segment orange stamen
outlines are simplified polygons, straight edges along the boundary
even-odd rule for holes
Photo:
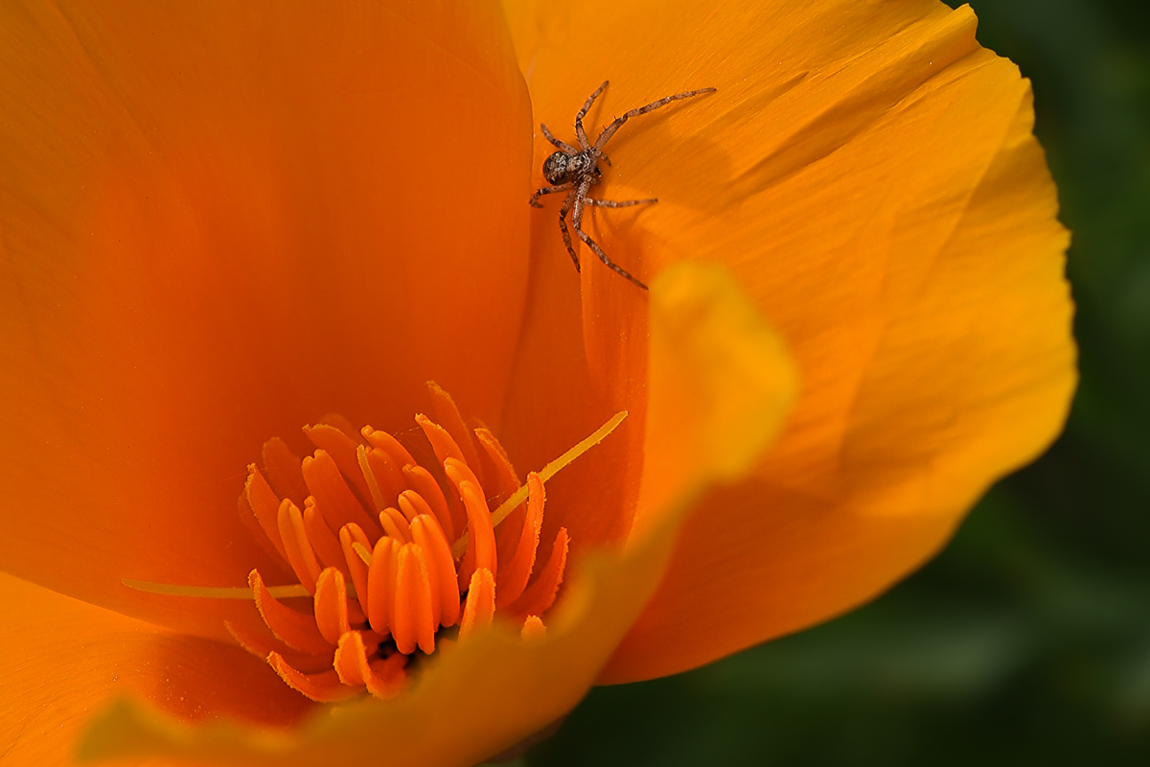
[[[437,627],[432,618],[432,596],[427,568],[422,549],[418,544],[411,543],[403,545],[398,551],[391,632],[397,648],[401,653],[412,654],[417,644],[422,651],[429,654],[434,651],[434,634]]]
[[[408,465],[418,464],[408,450],[393,436],[387,432],[374,430],[371,426],[365,426],[361,431],[365,439],[373,446],[385,452],[399,468]]]
[[[458,489],[463,500],[468,517],[469,547],[474,549],[475,567],[486,569],[495,574],[497,567],[496,551],[493,525],[492,527],[490,512],[478,486],[468,481],[463,481],[458,484]]]
[[[256,606],[264,622],[277,638],[292,648],[310,654],[317,655],[327,653],[331,648],[320,632],[313,616],[295,611],[274,599],[267,589],[257,570],[253,569],[249,575],[249,582]]]
[[[358,601],[366,607],[367,601],[368,566],[355,549],[356,543],[370,551],[370,540],[358,525],[350,523],[341,528],[339,538],[340,546],[348,572],[355,588]]]
[[[324,569],[318,580],[314,600],[314,608],[315,621],[323,638],[333,645],[337,644],[340,636],[351,629],[348,612],[348,602],[344,577],[340,571],[332,566]]]
[[[272,651],[267,657],[267,661],[286,684],[316,702],[336,702],[345,700],[358,694],[359,690],[341,683],[336,672],[332,669],[316,674],[305,674],[290,666],[280,654]]]
[[[459,637],[461,641],[473,633],[489,626],[493,619],[495,608],[495,582],[493,574],[485,568],[477,568],[471,579],[466,602],[460,626]]]
[[[332,666],[343,684],[355,686],[363,686],[365,682],[366,663],[361,664],[358,656],[362,657],[365,662],[369,653],[375,653],[378,648],[378,642],[366,643],[360,631],[350,631],[340,636],[338,646],[334,653]]]
[[[394,600],[395,578],[395,551],[400,544],[393,538],[384,536],[377,541],[372,553],[372,561],[369,568],[367,602],[368,620],[373,630],[381,634],[387,634],[391,628],[392,605]]]
[[[303,511],[304,527],[310,542],[321,564],[325,567],[337,567],[342,570],[346,570],[346,565],[338,539],[332,531],[323,517],[315,507],[313,498],[309,496],[305,501],[305,507]]]
[[[302,430],[315,447],[324,450],[333,460],[343,478],[364,501],[370,498],[369,488],[358,463],[357,454],[357,443],[341,430],[329,424],[321,424],[314,426],[305,426]]]
[[[445,473],[452,484],[458,491],[458,485],[462,482],[468,482],[479,488],[483,486],[472,468],[462,461],[453,457],[449,457],[443,461],[443,465]],[[484,502],[486,505],[486,498]]]
[[[248,475],[244,489],[244,497],[260,527],[270,541],[286,561],[287,557],[278,528],[278,510],[280,501],[263,475],[255,465],[251,463],[248,467]]]
[[[369,660],[368,656],[376,651],[376,647],[366,641],[360,632],[352,631],[342,636],[334,658],[334,669],[344,683],[354,685],[365,685],[373,696],[384,699],[392,698],[401,691],[406,680],[405,665],[408,657],[400,653],[395,653],[385,659]]]
[[[401,469],[387,452],[378,448],[373,447],[364,449],[366,455],[368,468],[376,481],[380,490],[382,505],[376,502],[376,511],[393,504],[395,499],[406,487]]]
[[[389,507],[379,513],[380,522],[387,534],[388,535],[395,538],[401,543],[411,541],[410,528],[406,518],[399,510]]]
[[[441,464],[449,458],[453,458],[466,464],[466,459],[463,452],[447,430],[430,420],[423,414],[417,414],[414,419],[421,428],[429,441],[438,460]]]
[[[305,457],[302,462],[302,472],[310,494],[315,498],[316,505],[332,529],[338,529],[348,522],[355,522],[370,534],[379,534],[379,529],[375,522],[371,519],[342,476],[334,460],[326,451],[317,449],[312,457]]]
[[[475,559],[475,547],[467,544],[469,544],[469,539],[462,539],[462,543],[466,547],[458,564],[457,569],[457,587],[461,592],[465,591],[476,568]],[[453,556],[455,553],[455,546],[453,546]],[[457,546],[461,541],[456,541]]]
[[[306,673],[312,673],[330,669],[333,662],[333,653],[330,647],[322,654],[311,654],[294,649],[272,636],[261,634],[229,621],[224,621],[225,628],[240,646],[250,653],[265,660],[269,653],[276,652],[294,668]]]
[[[521,631],[521,638],[524,642],[531,643],[539,641],[546,637],[546,628],[539,616],[529,615],[524,621]]]
[[[317,449],[300,463],[280,439],[264,443],[264,470],[251,465],[239,502],[242,522],[258,535],[267,552],[287,560],[300,585],[267,587],[257,571],[250,572],[248,589],[223,586],[185,586],[121,579],[125,586],[151,593],[216,599],[253,598],[270,635],[230,624],[227,628],[242,647],[266,659],[286,683],[317,701],[338,701],[366,688],[375,697],[394,697],[405,685],[408,655],[451,647],[458,640],[435,636],[440,627],[459,625],[460,640],[489,626],[497,610],[520,619],[523,640],[537,642],[547,634],[541,616],[555,601],[566,567],[569,543],[566,529],[559,530],[544,568],[536,569],[547,479],[606,437],[627,416],[624,411],[521,484],[505,450],[486,428],[468,429],[450,397],[439,386],[428,384],[439,423],[420,415],[415,418],[428,443],[418,442],[422,465],[392,435],[365,427],[362,433],[369,446],[357,442],[354,431],[338,415],[303,430]],[[276,599],[311,595],[311,613],[297,612]]]
[[[421,466],[404,466],[404,477],[408,484],[431,509],[431,514],[435,516],[443,530],[448,540],[454,540],[454,526],[451,516],[451,509],[447,504],[447,499],[435,478],[429,471]]]
[[[515,471],[503,447],[489,430],[481,428],[474,431],[481,446],[490,459],[496,470],[497,475],[495,479],[498,485],[498,492],[502,495],[509,495],[521,486]]]
[[[466,530],[469,524],[467,520],[467,514],[458,486],[461,481],[468,481],[482,488],[482,486],[474,472],[464,463],[455,458],[447,458],[443,463],[444,472],[451,486],[448,490],[447,495],[448,500],[452,507],[453,520],[456,530],[462,530],[462,538],[467,535]],[[466,580],[461,582],[461,586],[467,582]],[[456,555],[463,553],[460,549]],[[471,577],[469,571],[467,577]],[[460,544],[457,539],[456,545]],[[453,487],[454,492],[450,492]]]
[[[476,429],[475,434],[488,459],[489,471],[495,478],[496,491],[495,496],[501,500],[511,496],[521,485],[513,467],[502,446],[487,429]],[[496,528],[497,548],[501,559],[509,559],[514,551],[522,532],[523,523],[526,513],[526,506],[521,504]],[[485,487],[486,491],[491,492],[492,488]]]
[[[273,438],[264,443],[262,455],[267,480],[274,491],[279,498],[290,498],[300,506],[307,493],[301,470],[301,459],[293,453],[281,439]]]
[[[437,422],[451,437],[462,452],[463,460],[477,471],[481,471],[481,466],[478,454],[471,433],[466,426],[458,409],[450,395],[433,381],[428,381],[427,384]]]
[[[430,505],[417,493],[411,490],[406,490],[397,499],[399,507],[406,520],[410,523],[414,518],[420,514],[432,514]]]
[[[368,691],[377,698],[388,699],[397,696],[405,686],[407,678],[405,667],[409,657],[398,652],[388,657],[370,661],[369,665],[370,675],[365,678]]]
[[[563,577],[568,551],[569,540],[566,528],[560,528],[550,555],[546,564],[536,579],[509,609],[517,615],[541,615],[553,604]]]
[[[319,576],[321,569],[307,536],[302,515],[298,507],[289,499],[285,498],[280,505],[277,517],[278,529],[284,546],[288,561],[300,582],[310,594],[314,594],[316,581]]]
[[[513,555],[499,571],[497,608],[502,608],[511,604],[521,596],[526,587],[535,562],[543,518],[543,511],[545,496],[544,486],[538,474],[533,472],[528,475],[529,492],[526,515],[521,528],[521,534]]]
[[[421,466],[415,465],[404,467],[403,475],[411,489],[422,497],[429,506],[440,524],[448,540],[454,540],[452,518],[447,499],[439,485],[429,471]]]
[[[414,542],[422,547],[425,554],[430,584],[434,598],[433,620],[437,623],[444,626],[452,626],[458,621],[460,609],[459,595],[454,565],[446,538],[436,519],[430,515],[420,515],[410,524]]]
[[[377,510],[384,508],[387,504],[383,497],[383,493],[368,460],[366,448],[362,445],[357,445],[356,450],[356,458],[359,471],[363,475],[368,487],[369,496],[374,508]]]

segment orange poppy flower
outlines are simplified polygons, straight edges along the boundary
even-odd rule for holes
[[[929,0],[780,2],[716,8],[700,2],[441,4],[399,9],[368,2],[301,8],[272,4],[119,2],[115,9],[30,1],[9,8],[0,29],[0,218],[5,527],[0,549],[6,624],[0,656],[0,751],[13,764],[60,764],[82,734],[80,755],[280,764],[470,765],[543,728],[572,708],[591,685],[670,675],[834,615],[872,597],[935,552],[988,483],[1038,454],[1060,429],[1076,376],[1055,192],[1031,129],[1030,89],[1012,65],[976,45],[974,14]],[[570,545],[559,600],[528,628],[498,619],[424,661],[388,701],[364,694],[332,708],[311,702],[236,644],[224,625],[267,634],[251,601],[150,594],[124,586],[124,579],[191,586],[243,586],[253,568],[286,584],[298,575],[242,524],[234,506],[264,442],[334,414],[404,436],[427,405],[426,380],[449,390],[464,417],[482,419],[520,473],[537,470],[625,409],[625,422],[546,484],[536,582],[563,529]],[[607,146],[613,164],[592,194],[610,199],[660,198],[657,205],[589,213],[583,224],[614,260],[652,286],[649,294],[587,257],[576,276],[556,227],[558,198],[539,213],[526,205],[551,146],[533,127],[541,119],[569,142],[573,112],[606,77],[612,80],[587,119],[593,133],[622,111],[689,88],[718,89],[629,122]]]

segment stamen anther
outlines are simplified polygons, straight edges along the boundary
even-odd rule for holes
[[[391,632],[400,653],[412,654],[417,644],[422,651],[429,654],[434,651],[434,636],[437,625],[433,623],[432,597],[428,574],[421,547],[417,544],[411,543],[403,545],[397,552],[396,577]]]
[[[495,610],[495,580],[493,574],[485,568],[480,568],[475,571],[470,581],[467,599],[460,625],[459,637],[461,641],[475,632],[485,628],[491,624]]]
[[[393,538],[385,536],[378,540],[372,552],[372,561],[369,570],[367,602],[367,610],[369,622],[373,630],[385,635],[390,631],[391,625],[392,605],[394,601],[395,577],[395,551],[400,544]]]

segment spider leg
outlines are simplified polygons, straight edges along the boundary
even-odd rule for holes
[[[556,138],[549,130],[546,125],[541,123],[540,126],[543,134],[548,141],[558,148],[561,149],[570,154],[576,154],[580,151],[572,146]]]
[[[594,198],[588,198],[584,201],[586,205],[608,208],[621,208],[644,204],[656,203],[658,200],[654,198],[620,201],[611,201]]]
[[[680,100],[715,91],[715,88],[706,88],[697,90],[684,92],[672,95],[635,109],[630,110],[614,120],[611,124],[606,127],[598,137],[593,147],[596,151],[600,150],[614,134],[628,119],[642,115],[664,106],[674,101]]]
[[[581,227],[583,209],[583,203],[597,204],[602,201],[593,202],[584,195],[582,199],[576,198],[572,219],[573,226],[578,236],[596,255],[606,266],[644,290],[648,290],[647,286],[624,269],[613,262],[600,247]],[[638,203],[643,201],[627,201],[633,203]],[[580,190],[584,190],[584,186],[581,185]]]
[[[594,101],[604,90],[607,86],[609,81],[605,80],[589,97],[577,114],[575,118],[575,128],[578,140],[583,151],[589,150],[591,146],[586,135],[582,121],[591,107]]]
[[[560,211],[559,224],[564,242],[568,252],[574,263],[577,272],[581,271],[580,261],[573,245],[566,221],[566,217],[571,208],[573,203],[581,191],[585,194],[585,190],[582,185],[581,187],[572,189],[565,199]],[[577,223],[576,227],[578,231]]]
[[[529,201],[529,205],[539,208],[544,207],[537,202],[541,196],[566,190],[572,188],[572,181],[559,185],[541,188],[535,192]]]

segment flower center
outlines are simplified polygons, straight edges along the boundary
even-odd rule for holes
[[[569,540],[566,528],[560,528],[544,561],[538,556],[544,509],[544,481],[610,433],[626,415],[622,413],[582,443],[521,483],[502,446],[487,428],[466,426],[448,393],[429,382],[436,422],[421,414],[414,418],[426,441],[403,443],[393,435],[365,426],[358,435],[344,425],[324,424],[303,429],[317,450],[300,461],[279,438],[265,442],[263,470],[251,464],[240,504],[241,514],[297,576],[299,587],[267,587],[258,570],[250,573],[249,582],[257,608],[275,640],[229,624],[228,628],[244,648],[265,658],[287,684],[315,701],[337,701],[366,691],[380,698],[394,697],[405,687],[412,658],[446,648],[489,625],[496,615],[517,622],[526,641],[546,634],[542,618],[556,599],[566,566]],[[310,596],[311,612],[301,612],[279,600],[288,596]]]

